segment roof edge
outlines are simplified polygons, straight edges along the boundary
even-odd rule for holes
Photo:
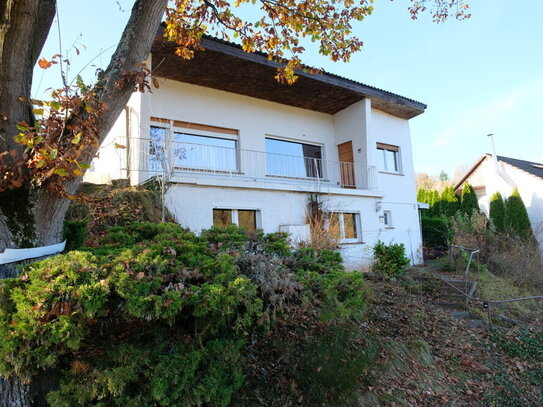
[[[488,156],[489,158],[489,154],[483,154],[468,171],[454,186],[454,187],[455,193],[469,177],[479,166]]]
[[[381,89],[347,78],[334,74],[323,71],[317,74],[312,74],[303,70],[296,70],[297,75],[355,92],[366,98],[383,100],[397,105],[410,110],[409,119],[413,118],[423,113],[426,109],[427,105],[421,102]],[[280,66],[279,62],[268,59],[268,54],[258,51],[252,53],[248,53],[243,50],[241,45],[204,34],[200,42],[203,48],[222,53],[237,58],[276,68]],[[157,33],[162,37],[165,25],[162,23]],[[303,65],[307,68],[311,67]]]

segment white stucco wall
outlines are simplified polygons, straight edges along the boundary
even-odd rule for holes
[[[305,220],[308,192],[321,192],[329,210],[360,213],[362,243],[341,245],[341,250],[347,266],[352,269],[367,268],[371,262],[371,249],[377,240],[405,244],[407,254],[415,264],[422,262],[421,241],[408,122],[371,108],[371,100],[363,100],[334,115],[325,114],[235,94],[169,80],[161,80],[161,86],[150,93],[138,94],[130,100],[130,177],[133,184],[140,184],[150,175],[141,170],[147,168],[148,136],[152,117],[196,123],[239,130],[238,148],[265,152],[265,136],[273,136],[288,140],[321,145],[324,160],[338,161],[337,145],[352,140],[355,164],[377,166],[376,141],[400,146],[403,174],[399,175],[376,174],[378,189],[374,191],[347,190],[333,187],[337,183],[332,179],[330,188],[275,185],[269,179],[266,184],[258,180],[221,177],[200,174],[174,177],[174,184],[168,192],[166,201],[168,206],[181,224],[196,232],[212,226],[212,207],[261,210],[261,226],[265,232],[275,232],[285,225],[303,225]],[[99,158],[94,163],[96,177],[126,177],[126,162],[119,162],[118,153],[128,154],[126,150],[111,152],[113,141],[124,144],[126,122],[121,116],[105,143]],[[379,221],[384,209],[392,212],[393,225],[389,228]]]
[[[380,203],[380,215],[385,211],[391,211],[393,226],[392,232],[381,239],[387,243],[405,243],[408,256],[418,262],[422,260],[422,242],[420,233],[419,212],[416,199],[415,175],[413,161],[409,122],[372,108],[371,114],[370,137],[373,146],[374,156],[369,158],[374,160],[374,165],[378,166],[376,150],[376,143],[383,143],[399,147],[399,152],[401,164],[401,170],[399,174],[377,171],[377,182],[384,195]]]
[[[306,211],[309,195],[303,192],[232,188],[182,184],[175,184],[169,190],[166,197],[167,205],[179,223],[198,233],[203,229],[209,228],[213,223],[213,208],[234,209],[248,209],[260,211],[260,227],[267,233],[280,231],[284,225],[302,225],[306,223]],[[367,269],[371,265],[372,247],[379,239],[387,243],[405,243],[407,254],[415,263],[420,262],[420,243],[418,239],[418,219],[413,219],[411,208],[401,207],[396,209],[395,229],[388,229],[380,222],[376,207],[378,198],[342,195],[327,195],[322,198],[325,210],[336,212],[352,212],[360,214],[360,243],[341,244],[340,249],[347,268],[361,270]]]
[[[113,180],[130,178],[132,175],[134,184],[138,184],[138,165],[139,159],[137,155],[141,147],[138,140],[142,131],[142,124],[140,119],[142,94],[136,91],[131,97],[126,107],[120,114],[115,123],[97,152],[97,155],[91,164],[91,168],[85,173],[84,182],[103,184],[109,183]],[[116,145],[124,146],[126,148],[117,148]],[[134,171],[130,174],[129,170],[131,166]]]
[[[482,210],[488,215],[490,199],[495,192],[500,192],[504,199],[508,197],[516,186],[527,210],[534,234],[538,240],[540,248],[543,250],[543,180],[519,169],[502,162],[498,163],[500,169],[505,175],[514,185],[510,184],[496,172],[494,162],[488,155],[485,159],[468,178],[467,181],[475,188],[483,186],[485,193],[479,197],[479,204]]]

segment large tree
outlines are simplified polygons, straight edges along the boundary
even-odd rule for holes
[[[300,55],[304,50],[300,39],[307,37],[319,43],[319,51],[337,61],[347,61],[352,53],[360,49],[362,42],[352,35],[351,22],[363,19],[373,11],[372,0],[268,0],[238,0],[232,4],[225,0],[135,0],[130,17],[110,63],[91,88],[79,82],[75,92],[67,85],[53,95],[53,101],[48,105],[51,115],[38,121],[35,116],[34,103],[30,98],[33,69],[39,58],[56,12],[56,0],[1,0],[0,5],[0,252],[9,247],[28,247],[52,244],[62,240],[62,224],[72,195],[76,192],[86,168],[134,90],[135,86],[144,87],[142,67],[165,13],[165,37],[178,45],[177,54],[188,59],[199,49],[198,41],[205,32],[219,36],[230,35],[238,38],[246,52],[263,51],[282,64],[276,77],[279,81],[290,83],[296,80],[296,69],[301,68]],[[414,0],[410,11],[413,18],[429,7],[435,21],[443,21],[450,15],[460,19],[468,17],[466,1],[461,0]],[[3,405],[27,406],[32,398],[27,387],[12,379],[2,390]],[[261,9],[258,21],[247,21],[238,16],[237,9],[241,3],[250,3]],[[39,65],[45,68],[55,61],[41,59]]]

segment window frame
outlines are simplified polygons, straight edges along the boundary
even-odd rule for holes
[[[379,156],[380,154],[378,165],[379,172],[391,174],[402,175],[403,173],[402,161],[400,147],[393,145],[377,142],[376,146]],[[387,152],[393,153],[394,160],[397,168],[392,169],[388,169]]]
[[[212,207],[212,226],[215,226],[213,219],[213,210],[227,210],[231,211],[231,224],[239,227],[239,211],[251,211],[255,212],[255,230],[262,229],[261,214],[261,208],[233,207],[225,205],[216,205]]]
[[[385,226],[385,228],[389,229],[393,229],[394,227],[393,219],[391,210],[383,210],[383,222]]]
[[[151,173],[155,171],[151,165],[151,128],[161,128],[166,130],[165,151],[168,168],[167,170],[172,172],[176,169],[192,170],[200,172],[218,172],[239,173],[241,168],[240,157],[240,148],[239,131],[224,128],[230,132],[222,132],[220,128],[208,125],[200,125],[187,122],[182,122],[174,120],[162,119],[151,117],[149,122],[148,137],[143,140],[147,141],[147,157],[146,161],[147,167],[147,171]],[[218,139],[231,140],[235,142],[235,170],[218,170],[202,168],[193,168],[189,166],[180,166],[176,165],[176,157],[172,153],[171,144],[175,142],[174,139],[176,133],[181,134],[213,138]],[[219,129],[216,131],[211,131],[214,129]],[[192,144],[199,145],[197,142]]]
[[[285,178],[306,179],[314,179],[323,180],[327,179],[327,173],[324,144],[316,142],[308,142],[305,140],[292,139],[268,134],[265,134],[265,143],[266,165],[266,176]],[[320,177],[300,176],[295,174],[291,175],[274,174],[270,172],[270,169],[268,164],[269,154],[271,155],[275,154],[290,157],[300,158],[304,160],[304,169],[307,175],[308,169],[305,164],[305,159],[309,159],[314,157],[307,157],[304,155],[300,157],[295,155],[289,154],[275,153],[268,151],[266,143],[267,140],[271,140],[288,143],[296,144],[302,146],[302,154],[303,152],[303,146],[319,147],[321,157],[317,159],[320,160]]]
[[[197,146],[205,146],[232,149],[234,153],[234,168],[230,169],[226,168],[220,169],[207,168],[203,166],[202,167],[191,165],[183,166],[185,165],[178,165],[176,156],[171,157],[173,169],[182,169],[211,172],[231,172],[236,173],[240,171],[240,158],[239,141],[238,137],[225,135],[220,137],[213,133],[203,131],[199,131],[190,128],[190,132],[184,131],[177,131],[174,129],[171,136],[171,143],[182,143],[191,144]],[[175,139],[176,134],[183,135],[200,137],[214,139],[226,140],[234,142],[234,148],[209,145],[205,144],[187,142],[177,141]],[[208,134],[198,134],[201,133],[210,133]]]
[[[164,148],[164,154],[167,154],[168,149],[165,146],[169,144],[170,140],[170,136],[171,132],[169,123],[157,122],[151,122],[148,133],[148,138],[144,140],[147,141],[147,149],[146,160],[147,170],[152,176],[156,174],[160,169],[163,173],[165,171],[169,172],[171,169],[171,162],[170,157],[166,155],[165,161],[168,167],[167,169],[157,167],[162,167],[162,163],[160,163],[159,159],[152,152],[152,148],[160,148],[162,143],[165,144],[161,147]],[[151,137],[151,133],[153,128],[161,129],[165,130],[165,139],[160,141],[157,145],[153,146],[153,138]],[[157,162],[156,167],[152,164],[155,158]]]
[[[357,243],[363,243],[362,235],[361,218],[360,212],[356,211],[331,211],[327,213],[327,225],[326,227],[329,231],[330,223],[330,217],[333,215],[338,215],[340,237],[339,237],[338,241],[340,244]],[[356,236],[353,238],[345,238],[345,214],[354,215],[354,220],[355,232]]]

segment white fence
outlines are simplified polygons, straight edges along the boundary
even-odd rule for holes
[[[377,189],[375,167],[317,158],[288,155],[241,149],[175,141],[170,141],[166,144],[148,139],[140,139],[141,145],[149,147],[137,154],[140,165],[132,165],[132,170],[136,169],[147,172],[149,177],[166,172],[172,175],[193,174],[204,174],[212,176],[235,178],[249,178],[265,182],[282,183],[317,183],[324,186],[369,190]]]

